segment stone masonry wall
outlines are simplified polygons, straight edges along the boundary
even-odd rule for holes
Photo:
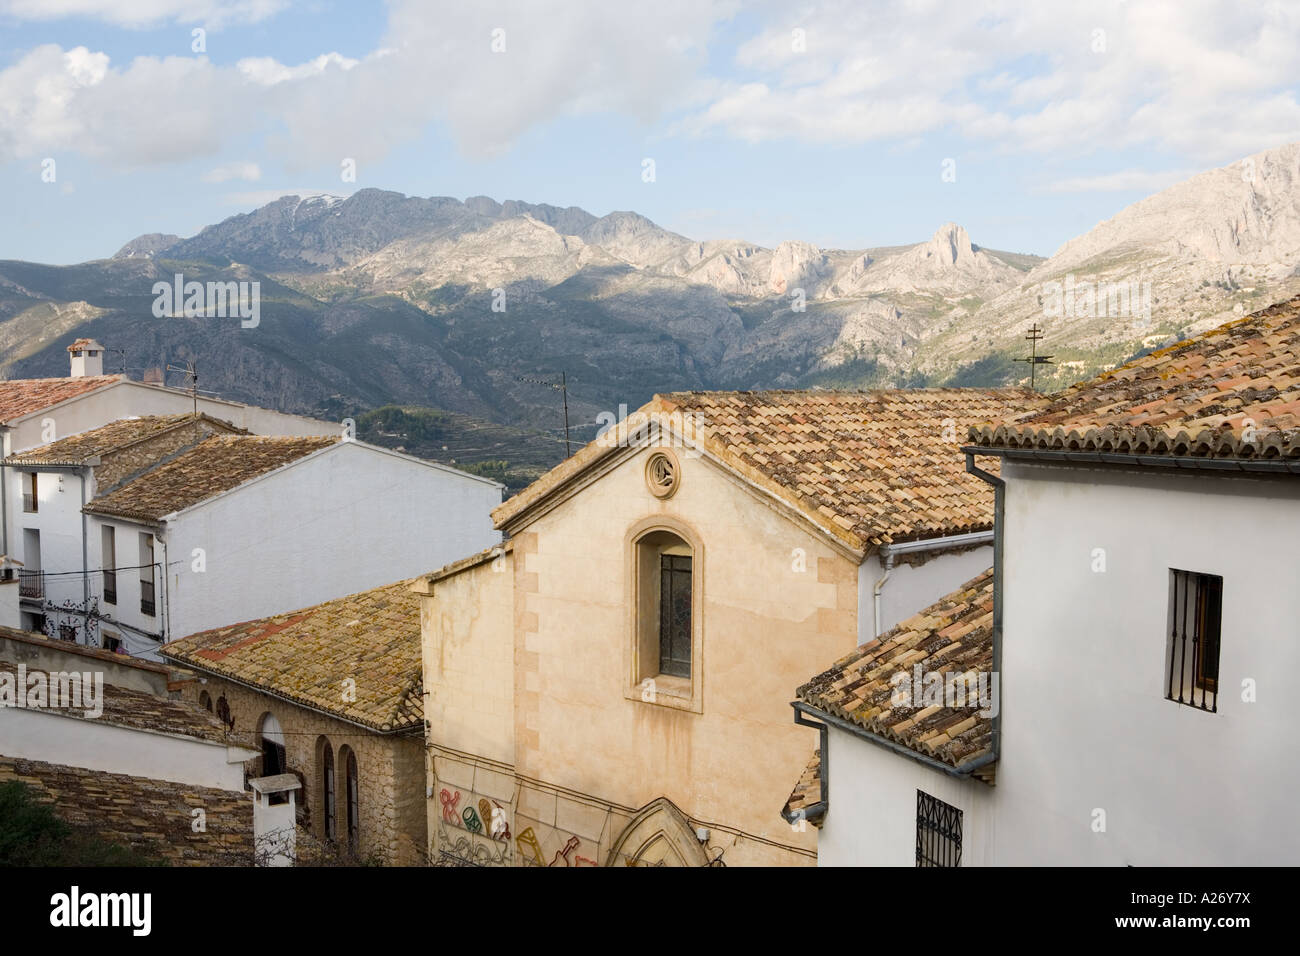
[[[387,865],[415,865],[424,861],[427,838],[423,736],[406,737],[383,736],[216,677],[209,677],[206,683],[189,682],[182,691],[182,698],[198,703],[201,690],[211,695],[214,711],[219,698],[226,697],[236,732],[248,734],[260,746],[259,732],[264,713],[274,714],[284,733],[288,768],[302,778],[305,787],[298,793],[299,822],[319,838],[325,838],[325,820],[322,773],[318,756],[318,742],[323,735],[333,751],[336,789],[336,837],[342,843],[347,837],[346,768],[345,746],[356,754],[358,774],[359,855],[364,858],[375,856]],[[249,776],[260,775],[260,758],[249,762]]]

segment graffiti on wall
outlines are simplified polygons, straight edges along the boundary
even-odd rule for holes
[[[454,794],[444,787],[440,792],[439,797],[442,809],[441,812],[443,821],[453,823],[457,823],[456,809],[461,797],[460,791],[456,791]]]

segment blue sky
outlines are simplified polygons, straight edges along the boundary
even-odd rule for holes
[[[596,214],[630,208],[692,238],[744,238],[767,245],[794,238],[840,249],[917,242],[951,219],[983,246],[1045,255],[1135,200],[1192,174],[1300,138],[1294,51],[1300,47],[1300,13],[1268,2],[1102,0],[1097,4],[832,2],[801,5],[725,0],[660,0],[654,5],[526,0],[347,2],[324,0],[0,0],[0,256],[64,264],[111,255],[123,242],[146,231],[185,234],[291,191],[349,192],[369,185],[415,195],[488,196],[580,206]],[[356,182],[340,178],[345,159],[356,160]],[[203,52],[192,50],[194,28],[205,29]],[[641,176],[646,158],[656,164],[653,183]]]

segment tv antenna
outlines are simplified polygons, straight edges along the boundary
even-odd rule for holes
[[[1029,364],[1031,377],[1030,389],[1035,389],[1035,374],[1037,365],[1054,364],[1052,355],[1036,356],[1036,345],[1044,336],[1043,330],[1035,323],[1028,331],[1025,337],[1031,344],[1031,357],[1015,358],[1014,361],[1025,362]]]
[[[103,351],[114,353],[120,355],[122,360],[121,369],[121,374],[125,376],[127,371],[126,362],[126,354],[125,349],[117,348],[107,348]]]
[[[564,419],[566,454],[566,459],[571,456],[569,420],[567,402],[567,380],[566,373],[562,371],[560,384],[543,380],[526,377],[518,377],[518,381],[542,386],[560,391],[562,396]]]
[[[194,405],[194,416],[198,418],[197,403],[197,397],[198,391],[197,387],[198,377],[197,371],[192,361],[187,361],[185,368],[169,365],[165,367],[170,371],[177,371],[186,373],[189,383]]]

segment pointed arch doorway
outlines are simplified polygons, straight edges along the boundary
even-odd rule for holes
[[[708,865],[709,859],[687,818],[669,799],[661,797],[648,804],[635,815],[612,845],[606,860],[605,866],[665,866],[688,867]]]

